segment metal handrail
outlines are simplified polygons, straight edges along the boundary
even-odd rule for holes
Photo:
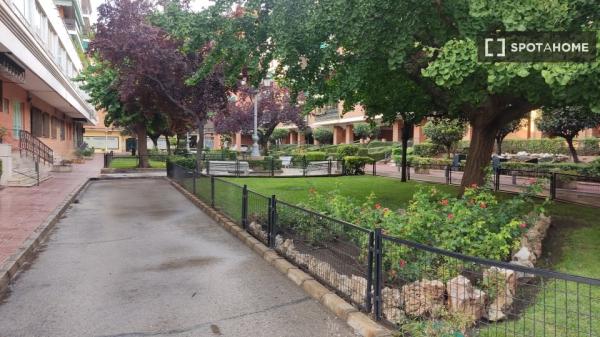
[[[42,160],[46,163],[53,164],[54,160],[53,154],[53,150],[36,137],[29,132],[25,130],[17,130],[19,137],[19,147],[21,155],[24,150],[27,153],[31,154],[34,160]]]

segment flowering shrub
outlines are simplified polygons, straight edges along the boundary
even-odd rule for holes
[[[532,197],[541,188],[539,182],[532,180],[527,190],[515,197],[500,200],[488,189],[473,186],[466,189],[464,195],[457,197],[443,193],[434,188],[422,188],[415,193],[406,210],[402,212],[393,211],[376,202],[374,194],[369,195],[361,204],[349,197],[341,195],[337,190],[324,194],[311,190],[309,202],[306,206],[331,216],[371,229],[379,227],[383,229],[384,234],[468,255],[497,260],[509,259],[511,251],[519,246],[521,236],[543,211],[544,204],[535,203]],[[388,273],[388,278],[393,280],[401,269],[404,279],[420,276],[425,265],[439,277],[455,276],[450,261],[442,256],[418,251],[402,245],[390,245],[386,249],[384,264]],[[365,244],[357,239],[356,244]]]

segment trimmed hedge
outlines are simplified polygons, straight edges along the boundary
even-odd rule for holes
[[[422,143],[413,145],[413,151],[414,155],[424,157],[434,157],[439,154],[444,152],[443,148],[430,142],[426,142],[428,141]]]
[[[364,169],[367,164],[371,164],[374,162],[372,158],[368,157],[358,156],[344,156],[343,159],[343,165],[344,171],[346,175],[364,175],[365,173]]]
[[[169,157],[168,161],[179,166],[192,170],[196,168],[196,159],[197,158],[193,157],[171,156],[173,157]]]
[[[338,146],[336,151],[337,157],[340,160],[347,156],[355,156],[357,155],[360,148],[358,146],[350,144],[344,144]]]

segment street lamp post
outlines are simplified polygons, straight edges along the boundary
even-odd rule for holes
[[[260,152],[258,142],[259,139],[258,134],[258,122],[257,124],[258,107],[260,96],[260,85],[269,86],[271,85],[271,78],[267,78],[262,80],[257,89],[255,89],[254,106],[254,126],[252,138],[253,139],[253,143],[251,155],[253,157],[260,157]]]

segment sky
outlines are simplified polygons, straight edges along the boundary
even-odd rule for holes
[[[191,0],[191,6],[192,10],[199,10],[208,6],[213,2],[209,0]],[[91,0],[91,2],[93,9],[93,17],[95,21],[96,15],[96,10],[98,6],[102,4],[105,0]]]

